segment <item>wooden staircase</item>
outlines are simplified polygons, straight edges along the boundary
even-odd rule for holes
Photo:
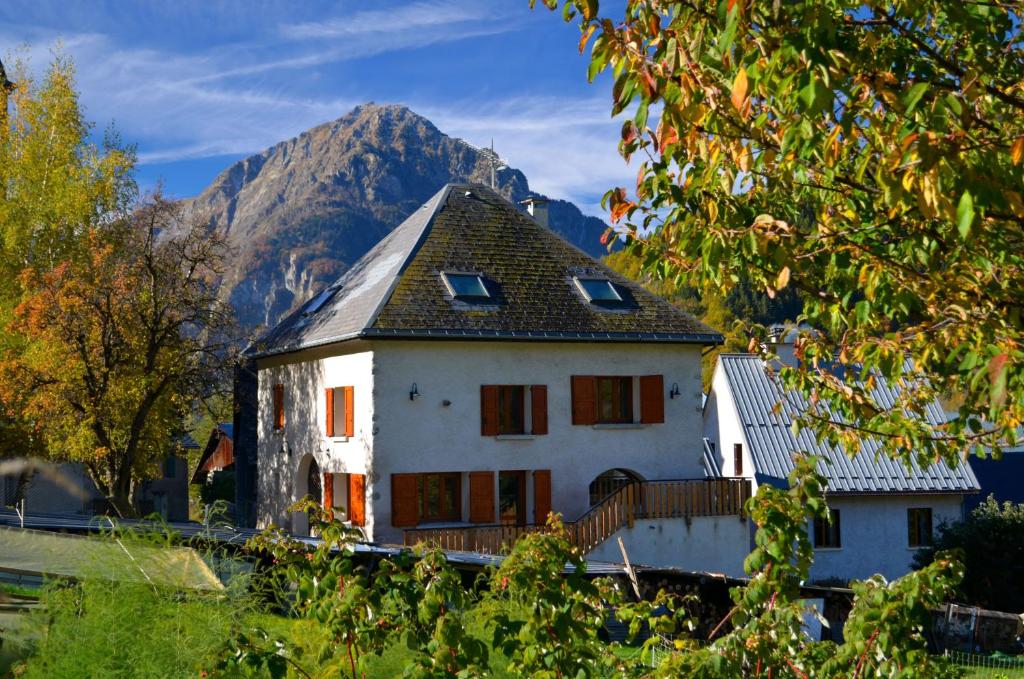
[[[637,520],[730,516],[745,518],[744,506],[751,493],[751,481],[741,478],[712,478],[693,480],[648,481],[632,483],[619,489],[591,508],[576,520],[565,524],[570,541],[585,554],[624,527],[632,528]],[[404,530],[404,544],[411,546],[422,542],[447,550],[497,554],[508,551],[517,539],[525,535],[545,530],[545,526],[508,524],[444,528],[419,528]]]

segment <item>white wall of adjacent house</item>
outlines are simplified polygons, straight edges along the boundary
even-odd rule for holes
[[[716,362],[711,388],[703,412],[703,426],[704,436],[714,443],[722,474],[726,476],[741,476],[752,479],[752,487],[755,492],[757,485],[753,480],[753,464],[750,451],[725,372],[722,368],[720,362]],[[738,473],[735,464],[735,450],[737,445],[741,446],[742,464],[742,473]]]
[[[751,522],[737,516],[693,517],[688,521],[681,519],[638,519],[632,528],[623,527],[586,555],[587,560],[618,562],[624,561],[617,539],[621,537],[631,564],[724,574],[733,577],[744,577],[743,561],[749,552]]]
[[[308,493],[307,477],[311,462],[315,462],[321,473],[334,472],[335,503],[343,507],[347,501],[346,473],[366,474],[372,456],[374,428],[374,353],[368,343],[359,341],[261,359],[258,368],[258,525],[262,527],[272,523],[302,533],[309,529],[304,515],[288,512],[288,507]],[[326,423],[326,388],[353,387],[353,437],[344,436],[344,427],[335,427],[334,437],[328,437]],[[274,403],[273,390],[275,385],[283,385],[284,425],[280,430],[274,428]]]
[[[958,494],[894,494],[890,495],[859,495],[833,496],[829,498],[830,509],[840,511],[840,548],[815,547],[815,560],[810,573],[811,580],[838,578],[844,580],[866,578],[878,573],[890,580],[911,571],[911,562],[918,548],[910,546],[907,510],[913,508],[932,508],[933,533],[943,521],[952,522],[962,519],[963,496]],[[814,537],[813,526],[808,526],[812,541]]]
[[[371,469],[367,481],[367,514],[373,516],[372,537],[380,541],[401,542],[402,530],[391,526],[391,475],[397,473],[462,472],[462,518],[465,522],[470,493],[465,478],[470,471],[551,470],[552,509],[571,522],[590,507],[589,485],[601,472],[624,468],[647,480],[702,477],[700,346],[673,344],[624,344],[528,341],[379,341],[374,345],[375,431]],[[575,375],[664,376],[664,424],[572,425],[571,377]],[[483,436],[481,432],[481,385],[547,385],[548,435],[530,435],[529,400],[526,407],[526,434],[519,436]],[[528,473],[526,491],[527,521],[534,522],[533,475]],[[634,381],[634,419],[639,420],[638,390]],[[668,398],[673,384],[679,385],[680,397]],[[420,396],[409,399],[414,382]]]

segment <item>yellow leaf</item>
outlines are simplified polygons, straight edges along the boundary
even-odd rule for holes
[[[1011,147],[1011,157],[1012,161],[1015,165],[1020,163],[1023,158],[1024,160],[1024,135],[1015,140]]]
[[[745,68],[740,68],[735,79],[733,84],[731,98],[734,105],[737,110],[741,109],[746,97],[748,85],[748,80]]]
[[[785,288],[787,286],[790,279],[790,270],[788,266],[784,266],[778,273],[777,279],[775,287],[780,290]]]

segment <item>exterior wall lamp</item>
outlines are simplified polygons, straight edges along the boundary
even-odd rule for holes
[[[417,383],[413,383],[410,390],[409,395],[411,401],[413,401],[420,396],[418,389]]]
[[[673,383],[669,393],[670,400],[680,396],[681,392],[678,383]]]

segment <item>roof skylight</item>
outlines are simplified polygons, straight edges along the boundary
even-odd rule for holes
[[[315,313],[327,303],[339,288],[334,286],[332,286],[323,290],[311,300],[303,311],[303,316],[309,316]]]
[[[491,297],[481,275],[475,274],[442,272],[442,278],[445,284],[452,296],[458,299],[485,299]]]
[[[577,286],[586,299],[590,302],[622,302],[623,299],[612,283],[608,279],[574,277],[574,281]]]

